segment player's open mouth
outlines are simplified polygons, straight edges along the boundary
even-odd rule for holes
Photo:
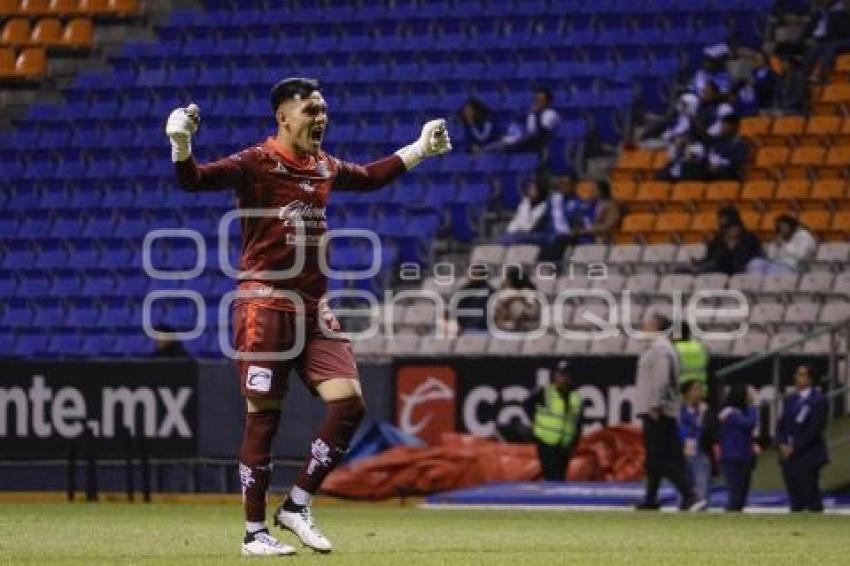
[[[310,133],[310,137],[313,142],[319,143],[322,141],[324,133],[324,128],[319,127],[311,129]]]

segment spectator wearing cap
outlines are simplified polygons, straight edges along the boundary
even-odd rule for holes
[[[782,214],[775,219],[775,238],[767,247],[767,258],[760,257],[752,259],[747,267],[748,272],[765,275],[791,274],[799,273],[805,262],[813,257],[817,248],[817,241],[810,231],[800,224],[797,219],[787,214]]]
[[[744,227],[738,209],[732,206],[722,208],[718,212],[718,230],[715,236],[707,244],[706,253],[704,257],[698,260],[692,260],[690,270],[695,273],[725,273],[729,275],[746,272],[751,261],[756,258],[765,256],[760,242],[756,236]]]
[[[738,134],[740,120],[737,114],[731,113],[720,118],[721,125],[717,136],[710,138],[707,143],[707,155],[709,180],[742,180],[745,165],[749,154],[749,148],[745,141]]]
[[[726,64],[732,52],[726,42],[705,47],[703,51],[703,67],[697,71],[689,84],[689,91],[696,93],[700,93],[709,81],[714,82],[721,93],[726,94],[730,92],[731,88],[731,78],[726,68]]]
[[[812,75],[816,67],[819,67],[819,79],[824,82],[833,68],[838,55],[850,51],[850,12],[846,0],[817,0],[816,4],[808,22],[802,34],[803,40],[809,40],[811,44],[804,57],[802,63],[803,71],[807,77]]]
[[[815,377],[810,366],[804,364],[797,367],[794,375],[795,392],[784,399],[782,413],[777,426],[776,437],[779,444],[780,465],[788,493],[791,512],[798,512],[806,510],[817,512],[824,510],[819,480],[821,470],[829,461],[824,435],[827,419],[828,404],[826,398],[815,386]]]
[[[751,482],[751,477],[755,462],[755,456],[753,432],[757,421],[757,414],[752,390],[742,383],[736,383],[731,386],[718,415],[719,427],[719,444],[720,462],[727,488],[728,496],[725,511],[741,511],[746,504]]]
[[[570,363],[566,360],[560,360],[556,366],[551,383],[539,389],[527,399],[524,405],[532,423],[532,430],[537,446],[537,451],[543,478],[547,481],[565,481],[570,457],[582,434],[583,412],[583,403],[572,384]]]
[[[526,244],[539,244],[543,242],[543,230],[546,223],[546,215],[549,211],[548,192],[548,185],[543,178],[539,177],[528,182],[524,187],[523,196],[512,219],[508,225],[505,233],[499,238],[499,243],[503,245]]]
[[[542,152],[547,146],[561,120],[560,116],[553,106],[554,97],[552,91],[544,86],[537,86],[533,92],[533,100],[526,117],[523,131],[507,135],[502,138],[501,148],[509,152]]]
[[[463,127],[464,135],[462,143],[470,153],[477,153],[484,147],[498,139],[500,135],[496,124],[492,117],[491,109],[480,100],[474,97],[469,97],[458,112],[458,117]]]
[[[613,233],[620,223],[622,215],[622,211],[618,203],[613,199],[611,185],[606,181],[600,180],[592,184],[592,191],[589,199],[584,202],[583,215],[584,225],[578,231],[581,242],[606,244],[611,242]]]
[[[682,443],[677,420],[680,416],[679,365],[678,355],[668,336],[672,322],[661,313],[650,309],[643,321],[643,330],[652,342],[641,355],[637,364],[635,408],[635,414],[642,420],[645,452],[646,488],[644,500],[636,507],[641,510],[659,509],[658,492],[662,479],[667,478],[680,493],[680,509],[692,511],[705,509],[706,502],[696,494],[685,463]]]

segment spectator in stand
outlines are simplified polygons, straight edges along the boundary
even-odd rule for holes
[[[685,460],[697,496],[709,502],[710,498],[712,467],[711,455],[712,451],[712,443],[710,437],[709,415],[708,406],[704,401],[704,388],[702,382],[697,380],[683,382],[682,388],[683,404],[681,408],[679,422],[679,430],[683,445]]]
[[[741,511],[746,504],[751,481],[751,476],[755,463],[755,455],[753,433],[757,419],[757,413],[754,403],[754,393],[744,384],[737,383],[732,385],[719,414],[720,460],[728,492],[726,511]]]
[[[546,215],[549,209],[548,192],[548,185],[539,177],[526,184],[523,197],[511,221],[508,225],[505,234],[498,240],[502,245],[525,244],[539,244],[543,242],[543,228],[546,222]]]
[[[744,169],[749,153],[749,148],[745,141],[739,136],[738,132],[740,119],[735,113],[721,117],[721,128],[718,136],[711,138],[708,144],[708,152],[707,156],[709,180],[742,180]]]
[[[689,181],[704,181],[709,178],[708,165],[705,155],[705,147],[702,143],[696,142],[689,143],[687,137],[683,136],[673,142],[668,150],[670,158],[666,166],[655,175],[657,179],[670,182]]]
[[[611,185],[607,181],[602,180],[594,182],[590,199],[584,202],[583,213],[584,226],[577,231],[580,243],[590,243],[594,242],[605,244],[610,243],[614,230],[620,225],[622,211],[618,203],[613,199]]]
[[[553,106],[553,93],[547,87],[539,86],[534,89],[534,98],[525,120],[524,128],[508,134],[503,137],[500,143],[501,149],[508,152],[542,152],[547,146],[561,119],[558,113]]]
[[[808,79],[803,71],[799,57],[789,53],[779,57],[780,73],[778,77],[773,105],[780,113],[793,114],[804,113],[808,107],[809,91]]]
[[[816,512],[824,511],[819,482],[820,471],[829,461],[824,434],[827,421],[828,402],[825,396],[815,387],[815,376],[811,367],[807,365],[799,365],[794,375],[795,393],[784,398],[782,414],[778,423],[776,435],[779,446],[780,463],[790,502],[791,512],[799,512],[805,510]]]
[[[470,97],[457,113],[464,130],[463,142],[470,153],[478,153],[481,149],[499,138],[498,129],[493,119],[491,109],[476,97]]]
[[[722,127],[721,121],[723,117],[734,113],[734,108],[720,92],[716,84],[712,81],[708,81],[700,94],[699,108],[692,123],[693,129],[693,135],[698,138],[703,136],[712,137],[716,137],[720,135]]]
[[[768,55],[760,50],[751,54],[750,58],[753,67],[748,78],[734,85],[732,91],[735,98],[738,113],[745,115],[753,115],[764,109],[768,109],[773,105],[778,78],[770,63]]]
[[[191,357],[180,340],[174,339],[169,335],[174,333],[176,329],[166,324],[162,324],[155,327],[155,337],[154,335],[155,347],[152,357],[163,359],[191,359]]]
[[[534,296],[535,286],[518,266],[508,266],[500,290],[505,293],[497,294],[496,302],[494,306],[494,323],[497,328],[505,332],[520,332],[534,330],[539,326],[541,304]]]
[[[850,51],[850,11],[845,0],[818,0],[814,10],[802,35],[803,39],[812,42],[803,59],[802,67],[804,74],[809,78],[818,67],[818,77],[821,82],[825,82],[833,68],[838,55]]]
[[[735,207],[729,206],[718,211],[718,231],[714,238],[707,244],[706,256],[699,260],[692,260],[690,272],[699,273],[709,273],[718,272],[730,275],[746,272],[748,264],[755,258],[764,256],[761,244],[756,236],[744,227],[739,213]]]
[[[767,247],[767,258],[754,258],[747,267],[749,272],[765,275],[786,274],[798,273],[805,262],[814,256],[817,246],[817,241],[810,231],[800,224],[797,219],[787,214],[782,214],[775,219],[775,238]]]
[[[703,67],[697,71],[688,86],[688,90],[694,93],[700,93],[710,80],[716,84],[721,93],[726,94],[730,92],[732,85],[730,75],[726,69],[726,65],[731,53],[729,46],[724,43],[718,44],[706,47],[703,51]]]
[[[549,208],[544,227],[544,243],[540,257],[540,261],[560,261],[567,246],[576,242],[579,228],[583,225],[581,217],[583,205],[582,200],[577,196],[578,174],[573,170],[569,170],[562,175],[553,178],[553,185],[555,190],[549,198]]]
[[[690,93],[684,93],[679,97],[673,114],[669,114],[666,118],[653,127],[648,128],[641,136],[641,147],[652,149],[667,147],[677,140],[688,137],[691,133],[694,121],[698,115],[700,100],[696,94]]]
[[[471,266],[468,279],[458,293],[462,296],[457,302],[456,318],[459,326],[459,333],[480,332],[487,331],[487,305],[490,297],[494,291],[488,281],[488,270],[482,269],[474,269]]]

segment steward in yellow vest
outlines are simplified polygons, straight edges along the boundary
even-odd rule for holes
[[[681,386],[692,381],[698,381],[702,383],[704,392],[708,381],[708,367],[710,355],[706,346],[698,340],[691,337],[690,329],[687,323],[682,322],[681,338],[673,343],[679,355],[680,366],[679,385]]]
[[[540,389],[525,403],[531,414],[532,431],[536,441],[543,478],[548,481],[565,481],[570,456],[581,435],[582,415],[582,401],[579,395],[572,390],[568,360],[561,360],[555,370],[552,383]]]

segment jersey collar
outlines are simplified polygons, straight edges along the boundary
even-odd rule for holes
[[[317,157],[312,155],[302,158],[295,155],[284,147],[273,137],[269,136],[264,144],[267,149],[279,158],[298,169],[311,169],[317,164]]]

